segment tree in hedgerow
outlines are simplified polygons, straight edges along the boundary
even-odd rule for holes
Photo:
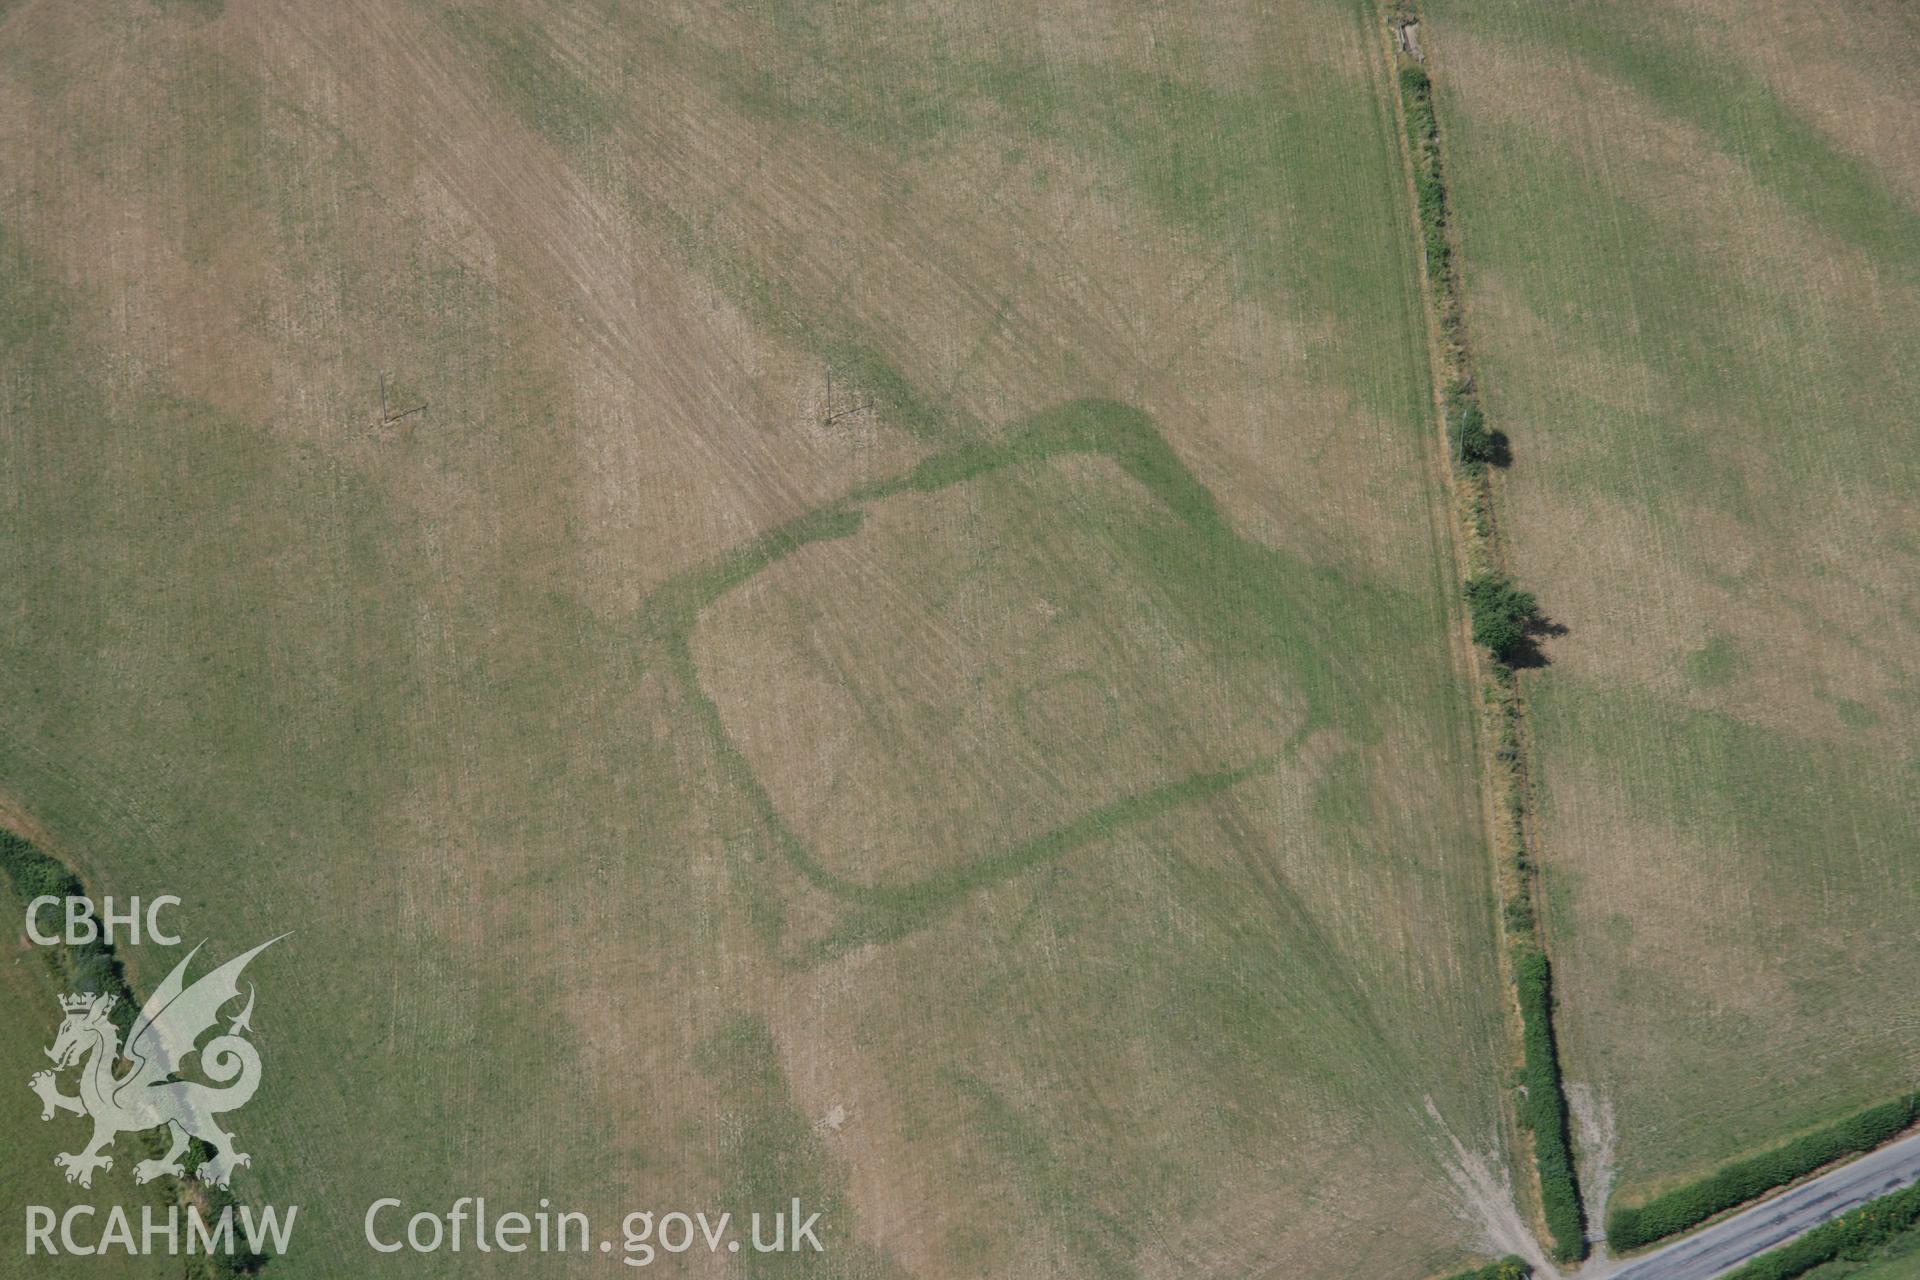
[[[1475,464],[1495,463],[1500,457],[1500,436],[1486,425],[1484,414],[1478,404],[1466,403],[1451,419],[1453,439],[1458,456],[1465,462]]]
[[[1483,465],[1506,466],[1509,460],[1506,436],[1489,426],[1469,379],[1457,379],[1448,387],[1445,400],[1445,415],[1450,443],[1456,458],[1475,470]]]
[[[1541,618],[1534,594],[1520,590],[1505,574],[1489,572],[1475,575],[1465,583],[1465,594],[1469,607],[1474,642],[1486,647],[1498,662],[1509,665],[1523,650],[1529,629]]]

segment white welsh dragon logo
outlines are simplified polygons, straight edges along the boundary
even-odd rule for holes
[[[245,1106],[259,1086],[261,1063],[257,1049],[241,1036],[249,1030],[254,1001],[251,986],[245,1008],[229,1022],[228,1030],[199,1047],[199,1037],[216,1025],[221,1009],[240,995],[238,980],[246,965],[278,937],[239,956],[185,987],[184,975],[199,946],[168,975],[131,1024],[124,1052],[110,1014],[116,999],[112,995],[78,994],[60,998],[66,1017],[48,1054],[56,1069],[36,1073],[29,1084],[43,1102],[42,1120],[51,1120],[57,1110],[93,1118],[93,1138],[81,1152],[55,1156],[68,1181],[90,1188],[95,1169],[112,1169],[111,1148],[118,1134],[168,1127],[171,1146],[163,1158],[139,1161],[133,1173],[139,1184],[163,1175],[184,1177],[181,1159],[192,1137],[214,1149],[196,1171],[199,1179],[225,1188],[235,1168],[252,1163],[215,1118]],[[81,1066],[78,1097],[60,1093],[55,1073]],[[201,1071],[213,1084],[178,1079],[180,1067],[197,1052]],[[113,1066],[124,1056],[132,1068],[116,1078]]]

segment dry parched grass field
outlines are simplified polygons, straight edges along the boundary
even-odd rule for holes
[[[257,1159],[242,1194],[303,1206],[298,1244],[268,1275],[421,1274],[361,1244],[360,1215],[377,1195],[440,1209],[464,1193],[525,1210],[545,1195],[611,1226],[626,1209],[820,1208],[829,1252],[806,1267],[837,1276],[1423,1276],[1478,1253],[1427,1105],[1472,1149],[1497,1150],[1505,1038],[1465,696],[1449,654],[1453,567],[1438,516],[1421,314],[1375,14],[1367,4],[1036,5],[16,3],[0,8],[0,708],[0,794],[103,894],[180,894],[189,935],[223,955],[294,928],[258,973],[265,1086],[242,1118]],[[13,1200],[54,1203],[60,1143],[25,1093],[1,1113]],[[0,986],[13,1055],[55,1023],[30,956],[16,955]],[[1889,744],[1903,722],[1892,684],[1861,703]],[[1623,717],[1641,705],[1610,691],[1554,714]],[[132,980],[149,990],[176,956],[131,949]],[[757,1270],[761,1259],[688,1256],[690,1274]],[[528,1263],[465,1255],[457,1274],[524,1274]],[[538,1273],[605,1273],[604,1258],[545,1258]],[[1863,458],[1844,473],[1860,504],[1883,491]]]
[[[1920,1061],[1920,525],[1920,379],[1911,356],[1920,333],[1919,27],[1911,6],[1862,0],[1838,5],[1682,3],[1462,4],[1430,6],[1472,311],[1491,423],[1512,434],[1517,461],[1501,494],[1518,573],[1569,632],[1530,685],[1545,871],[1569,1073],[1615,1103],[1621,1196],[1633,1198],[1914,1086]]]

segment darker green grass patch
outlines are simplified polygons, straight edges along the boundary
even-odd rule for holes
[[[1021,1190],[1088,1274],[1110,1280],[1130,1280],[1138,1274],[1134,1259],[1141,1245],[1137,1227],[1124,1215],[1112,1211],[1091,1194],[1075,1171],[1081,1166],[1054,1150],[1043,1127],[1032,1122],[996,1090],[970,1075],[954,1081],[959,1091],[971,1104],[971,1127],[1000,1165],[1010,1171]]]
[[[1637,1],[1629,4],[1561,6],[1549,11],[1563,44],[1652,99],[1671,114],[1701,128],[1754,179],[1821,226],[1883,257],[1888,266],[1912,274],[1912,246],[1920,240],[1920,220],[1867,164],[1848,154],[1808,119],[1786,105],[1760,77],[1698,45],[1663,33],[1659,22],[1643,20],[1653,8]]]
[[[1689,681],[1702,688],[1711,689],[1724,688],[1746,671],[1747,663],[1736,642],[1728,634],[1715,632],[1705,645],[1688,653],[1683,660],[1682,669]]]
[[[798,1202],[802,1219],[817,1212],[819,1220],[814,1229],[822,1248],[766,1254],[743,1246],[732,1258],[740,1274],[752,1277],[798,1275],[835,1277],[839,1280],[895,1280],[903,1274],[890,1258],[859,1239],[842,1167],[819,1143],[815,1129],[796,1103],[775,1041],[763,1020],[742,1014],[703,1040],[695,1047],[694,1059],[718,1099],[720,1198],[716,1209],[733,1214],[733,1234],[742,1241],[754,1238],[750,1215],[760,1214],[761,1241],[773,1241],[773,1218]]]
[[[762,121],[806,121],[910,164],[934,152],[988,138],[1002,141],[1002,155],[1025,155],[1038,143],[1090,159],[1167,223],[1200,261],[1230,256],[1234,292],[1337,330],[1338,340],[1315,339],[1315,360],[1350,390],[1396,420],[1419,422],[1423,395],[1415,301],[1398,252],[1383,252],[1399,215],[1392,126],[1375,94],[1325,87],[1297,69],[1264,68],[1242,82],[1224,86],[1181,40],[1168,38],[1152,72],[1043,56],[1018,43],[966,54],[969,38],[943,36],[940,19],[929,15],[907,35],[872,12],[823,11],[782,1],[745,6],[769,28],[764,61],[727,58],[708,50],[706,67],[730,86],[734,105]],[[1046,168],[1003,174],[1008,183],[1045,182]],[[1377,163],[1355,164],[1355,139],[1364,139]],[[1382,333],[1397,335],[1390,359],[1379,351]],[[1369,27],[1355,6],[1356,30]]]
[[[1887,783],[1898,763],[1872,747],[1812,743],[1796,735],[1742,721],[1724,713],[1678,708],[1646,692],[1543,687],[1536,699],[1544,730],[1590,759],[1609,762],[1608,773],[1624,790],[1629,813],[1693,831],[1709,842],[1749,852],[1785,895],[1800,896],[1811,851],[1907,847],[1912,834],[1911,816],[1902,790]],[[1650,739],[1664,744],[1658,755],[1639,750]],[[1668,760],[1684,761],[1684,767],[1666,767]]]
[[[461,7],[443,10],[440,21],[470,50],[478,54],[501,100],[524,122],[554,143],[569,149],[585,147],[605,138],[625,115],[621,102],[588,80],[567,63],[549,38],[538,27],[519,25],[492,9]]]

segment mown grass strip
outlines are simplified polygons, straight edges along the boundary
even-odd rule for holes
[[[1804,1176],[1833,1161],[1877,1147],[1920,1119],[1920,1093],[1876,1106],[1759,1155],[1723,1167],[1707,1177],[1664,1194],[1640,1206],[1617,1206],[1608,1215],[1607,1236],[1611,1248],[1617,1252],[1637,1248],[1688,1230],[1717,1215]]]
[[[1920,1225],[1920,1184],[1878,1199],[1816,1228],[1779,1249],[1766,1253],[1725,1276],[1722,1280],[1790,1280],[1836,1259],[1863,1260],[1886,1244]]]

